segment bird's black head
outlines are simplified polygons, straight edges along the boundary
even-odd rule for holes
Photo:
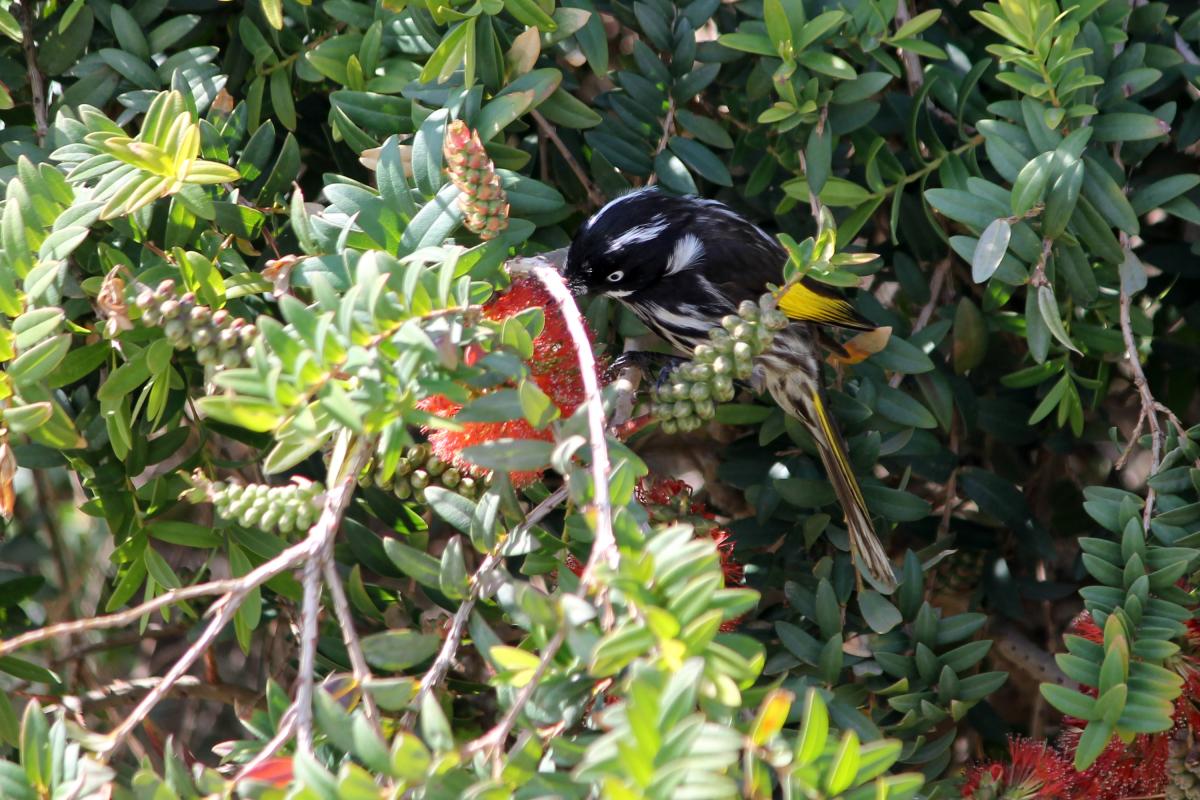
[[[582,226],[570,246],[564,271],[565,280],[576,294],[604,294],[618,298],[624,298],[655,285],[666,276],[682,268],[683,262],[703,257],[703,248],[694,233],[688,230],[693,218],[695,199],[668,196],[653,189],[643,189],[617,198],[603,207]]]

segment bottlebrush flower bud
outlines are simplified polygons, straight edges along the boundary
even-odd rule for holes
[[[477,133],[460,120],[455,120],[448,126],[444,140],[444,156],[451,181],[461,192],[458,202],[463,213],[465,226],[485,240],[494,238],[507,228],[509,205],[499,177]]]

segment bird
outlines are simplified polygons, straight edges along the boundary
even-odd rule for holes
[[[604,295],[623,303],[652,331],[686,357],[745,300],[757,301],[770,285],[783,286],[788,253],[776,238],[720,201],[685,195],[671,195],[649,186],[614,198],[587,219],[572,240],[562,269],[565,283],[575,295]],[[790,284],[776,301],[790,322],[756,360],[754,378],[786,412],[797,418],[810,433],[845,516],[855,567],[864,567],[880,588],[894,590],[896,574],[877,536],[865,499],[846,455],[846,445],[830,412],[818,355],[818,343],[834,344],[826,329],[832,327],[866,332],[877,327],[858,313],[848,301],[832,289],[806,277]]]

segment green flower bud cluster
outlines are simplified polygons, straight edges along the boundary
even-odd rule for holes
[[[141,319],[145,325],[161,327],[168,341],[178,350],[193,348],[199,362],[208,368],[233,368],[244,364],[249,358],[251,345],[257,336],[257,327],[223,309],[214,311],[208,306],[198,304],[193,293],[178,295],[174,281],[167,278],[154,289],[145,286],[137,295],[136,304],[142,312]]]
[[[735,393],[734,380],[749,380],[753,371],[754,359],[766,349],[778,331],[788,326],[788,318],[776,308],[773,294],[767,292],[757,302],[743,301],[735,314],[724,316],[720,327],[709,330],[710,341],[696,346],[692,359],[673,370],[663,385],[654,389],[652,411],[666,433],[695,430],[715,415],[716,404],[732,401]]]
[[[310,528],[318,517],[325,489],[323,485],[298,476],[292,478],[292,483],[284,485],[248,484],[237,481],[208,481],[201,473],[194,473],[191,478],[194,489],[186,495],[194,503],[211,501],[220,517],[244,527],[255,527],[265,531],[275,531],[285,534]]]
[[[1200,751],[1191,741],[1191,733],[1185,729],[1177,733],[1170,742],[1166,765],[1168,780],[1164,790],[1165,800],[1200,800]]]
[[[374,465],[369,465],[359,478],[359,485],[363,487],[373,486],[391,491],[401,500],[422,499],[424,489],[430,486],[439,486],[472,499],[478,497],[490,483],[490,475],[481,478],[470,475],[434,455],[429,445],[422,443],[407,447],[402,455],[393,475],[386,479]]]

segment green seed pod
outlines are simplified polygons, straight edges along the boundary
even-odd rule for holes
[[[144,311],[156,303],[156,299],[152,290],[148,288],[139,292],[134,303],[138,306],[138,308]]]
[[[150,327],[157,327],[162,321],[160,312],[154,308],[150,308],[143,311],[141,318],[143,324]]]
[[[456,488],[460,483],[462,479],[460,471],[456,468],[450,467],[445,470],[441,477],[441,481],[444,486],[451,489]]]
[[[735,327],[731,333],[734,339],[746,343],[750,342],[754,337],[754,330],[756,326],[749,324],[743,322]]]
[[[672,384],[672,393],[675,400],[678,401],[687,398],[689,394],[689,388],[688,383],[681,381]]]
[[[286,513],[281,516],[277,525],[280,532],[284,534],[291,533],[295,528],[295,521],[292,515]]]
[[[435,456],[431,455],[426,461],[425,467],[430,475],[436,477],[442,475],[446,470],[448,465],[443,461]]]
[[[703,424],[700,418],[693,416],[679,420],[679,425],[681,432],[691,432],[700,428]]]
[[[213,337],[212,329],[208,327],[202,327],[193,330],[191,334],[191,340],[193,347],[200,348],[205,347],[212,343]]]
[[[732,374],[734,366],[731,359],[726,356],[720,356],[713,362],[712,367],[714,374],[717,378]]]
[[[412,471],[413,467],[412,463],[407,458],[401,458],[398,463],[394,472],[398,476],[406,476]]]
[[[711,390],[710,384],[703,382],[697,382],[691,386],[690,395],[690,399],[694,402],[708,400]]]
[[[743,341],[739,341],[734,345],[733,352],[735,361],[739,366],[743,363],[751,362],[754,356],[753,350],[749,344]]]
[[[169,279],[165,279],[155,288],[155,296],[161,301],[174,298],[176,293],[174,280]]]
[[[706,343],[703,343],[696,346],[694,353],[694,359],[703,364],[710,364],[717,354],[712,346]]]
[[[172,320],[179,316],[180,312],[180,303],[176,300],[170,299],[161,303],[159,310],[163,319],[168,320]]]
[[[672,414],[676,419],[691,416],[693,412],[693,404],[687,400],[679,400],[674,403]]]
[[[734,330],[742,321],[740,317],[730,314],[732,315],[725,315],[721,320],[721,327],[732,334]]]
[[[395,495],[402,500],[407,499],[412,496],[412,487],[407,478],[401,480],[397,480],[393,488]]]
[[[410,477],[410,483],[412,484],[414,491],[423,491],[429,484],[429,474],[423,469],[416,469]]]
[[[269,508],[263,512],[262,516],[259,521],[259,526],[264,530],[270,530],[274,529],[281,515],[281,511],[276,508]]]
[[[739,316],[743,319],[751,321],[757,321],[760,316],[760,310],[757,304],[753,301],[749,300],[745,300],[739,304],[737,312]]]
[[[788,317],[781,311],[776,309],[764,314],[763,321],[767,327],[776,330],[780,330],[787,327],[789,323]]]
[[[206,306],[200,305],[196,305],[191,308],[188,316],[193,327],[200,326],[206,326],[211,323],[212,315],[212,311]]]
[[[729,332],[723,328],[712,328],[709,332],[709,336],[712,343],[719,348],[722,342],[729,340]]]
[[[239,342],[238,332],[233,327],[223,327],[217,334],[216,338],[218,346],[222,349],[230,349]]]
[[[186,325],[182,320],[176,319],[171,319],[163,325],[163,331],[165,336],[170,343],[178,349],[182,349],[187,346],[186,332]]]
[[[669,435],[674,434],[678,432],[678,425],[674,419],[662,419],[660,423],[660,427],[663,432]]]
[[[695,380],[700,381],[709,381],[715,373],[711,365],[705,364],[697,364],[695,371]]]
[[[695,411],[698,418],[706,420],[711,419],[715,416],[715,406],[712,400],[706,398],[695,402]]]
[[[372,477],[377,488],[384,489],[390,488],[395,476],[387,478],[384,478],[382,472],[376,471]]]
[[[243,358],[242,354],[236,351],[227,351],[221,355],[220,360],[221,366],[232,369],[237,367],[243,363]]]
[[[238,524],[244,527],[254,527],[262,513],[260,509],[250,508],[240,514],[238,518]]]

